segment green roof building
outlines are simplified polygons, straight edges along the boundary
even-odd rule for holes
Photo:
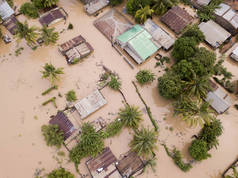
[[[134,27],[117,37],[117,41],[122,48],[139,64],[143,63],[146,59],[152,55],[159,49],[152,41],[152,36],[144,29],[139,25],[135,25]]]

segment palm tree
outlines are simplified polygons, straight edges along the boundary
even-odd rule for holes
[[[195,96],[199,98],[199,99],[204,98],[205,98],[207,94],[210,89],[209,77],[207,76],[203,77],[199,77],[194,73],[192,78],[191,81],[187,82],[183,82],[185,83],[185,93],[189,95],[190,96]]]
[[[34,27],[29,27],[28,23],[25,20],[24,24],[20,22],[17,22],[16,37],[17,37],[19,41],[20,40],[24,38],[25,38],[26,41],[28,45],[32,46],[36,44],[36,40],[37,40],[39,33],[38,35],[37,28],[33,26]]]
[[[211,114],[213,113],[209,106],[209,103],[205,102],[204,102],[201,100],[196,100],[198,99],[192,100],[194,99],[185,96],[181,96],[179,100],[174,103],[174,114],[182,116],[182,120],[183,120],[189,124],[191,126],[197,126],[198,122],[202,127],[205,124],[209,124],[214,118]]]
[[[146,158],[152,158],[154,155],[154,150],[157,148],[156,145],[158,134],[153,130],[151,130],[143,128],[139,131],[136,131],[132,141],[130,142],[130,146],[132,150],[136,152],[139,156],[142,156]]]
[[[130,128],[137,129],[139,125],[139,122],[142,121],[142,116],[141,112],[140,112],[138,107],[133,106],[129,106],[127,103],[125,106],[125,108],[121,108],[119,114],[119,118],[122,119],[123,125],[125,125],[125,126]]]
[[[141,9],[137,10],[135,16],[135,18],[138,23],[142,23],[142,24],[146,21],[148,17],[152,17],[152,15],[154,12],[154,10],[150,8],[150,6],[148,5],[143,8],[141,5]]]
[[[156,15],[163,15],[169,8],[173,7],[173,5],[177,2],[174,0],[154,0],[153,5],[154,3],[153,8],[153,9]]]
[[[53,86],[53,83],[54,85],[55,80],[59,80],[58,75],[60,74],[64,74],[63,69],[64,68],[56,68],[51,64],[46,63],[44,67],[43,67],[44,69],[45,70],[40,72],[43,74],[42,78],[48,78]]]
[[[45,25],[41,30],[41,38],[43,39],[44,43],[46,46],[50,44],[50,43],[55,44],[58,39],[59,39],[59,35],[58,32],[54,32],[55,28],[47,28]]]

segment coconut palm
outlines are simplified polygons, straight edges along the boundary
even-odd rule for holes
[[[43,74],[42,78],[48,78],[53,86],[53,83],[54,85],[55,80],[59,80],[58,75],[60,74],[64,74],[63,69],[64,68],[56,68],[51,64],[46,63],[44,67],[43,67],[44,69],[45,70],[40,72]]]
[[[50,44],[50,43],[55,44],[58,39],[59,39],[59,35],[58,32],[54,32],[55,28],[47,28],[45,25],[41,30],[41,38],[43,39],[44,43],[46,46]]]
[[[47,7],[51,7],[55,5],[56,5],[56,3],[60,0],[42,0],[43,6],[47,8]]]
[[[139,108],[134,106],[130,106],[126,104],[125,107],[126,108],[121,108],[119,114],[119,116],[122,120],[123,124],[127,127],[135,129],[137,129],[139,125],[139,123],[142,119],[142,115],[140,111],[139,112]]]
[[[27,22],[28,21],[23,22],[25,23],[17,22],[16,37],[19,39],[17,40],[22,40],[24,38],[29,45],[32,46],[36,44],[36,40],[37,40],[39,33],[38,35],[37,28],[33,26],[31,27],[30,28]]]
[[[166,11],[167,13],[167,10],[173,6],[176,2],[175,0],[154,0],[153,7],[153,9],[156,15],[163,15]]]
[[[152,17],[152,15],[154,12],[154,10],[150,8],[150,6],[148,5],[143,8],[141,5],[141,9],[137,10],[135,16],[135,18],[138,23],[142,23],[142,24],[146,21],[148,17]]]
[[[142,156],[146,158],[150,158],[154,156],[154,150],[157,148],[156,145],[158,134],[153,130],[151,130],[143,128],[139,131],[136,131],[132,141],[130,142],[130,146],[132,150],[136,152],[139,156]]]
[[[204,102],[201,100],[196,100],[198,99],[192,100],[194,99],[185,96],[181,96],[179,100],[174,103],[174,114],[177,115],[181,116],[183,121],[187,122],[190,126],[197,126],[198,122],[202,127],[205,124],[209,124],[214,118],[212,115],[213,112],[212,111],[209,106],[209,103],[205,102]]]

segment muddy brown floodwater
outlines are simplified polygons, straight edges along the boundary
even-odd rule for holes
[[[129,103],[133,105],[137,105],[143,110],[144,106],[137,95],[131,81],[135,79],[135,76],[139,69],[151,69],[157,76],[161,76],[163,73],[161,68],[154,68],[156,62],[153,58],[149,60],[144,64],[136,67],[133,71],[119,54],[112,48],[110,43],[93,25],[93,21],[97,18],[88,16],[84,13],[82,4],[78,1],[74,0],[61,1],[58,3],[70,14],[65,25],[63,21],[55,25],[57,32],[67,28],[68,24],[71,23],[75,26],[73,30],[66,30],[60,34],[60,39],[58,45],[80,34],[92,45],[95,50],[91,56],[83,60],[83,62],[73,66],[68,66],[64,58],[57,50],[57,45],[39,48],[34,52],[25,44],[24,39],[18,46],[15,42],[5,45],[0,41],[0,109],[1,113],[0,136],[0,178],[30,178],[34,177],[35,170],[45,168],[46,173],[59,166],[55,158],[58,150],[46,146],[40,131],[41,125],[48,123],[50,115],[56,114],[57,110],[50,104],[44,107],[41,106],[41,103],[51,97],[57,96],[59,92],[63,95],[69,90],[74,89],[79,99],[87,95],[97,87],[96,82],[103,70],[97,64],[102,63],[106,66],[119,74],[122,81],[122,90]],[[158,143],[156,172],[155,173],[150,170],[139,177],[144,178],[219,178],[222,171],[237,157],[238,151],[238,113],[234,108],[230,108],[228,112],[218,117],[222,121],[224,128],[224,134],[219,138],[220,146],[216,149],[211,150],[212,157],[200,163],[196,163],[193,168],[188,173],[184,173],[174,165],[173,161],[168,157],[163,148]],[[171,103],[158,95],[157,88],[157,80],[150,85],[139,88],[141,93],[147,103],[151,108],[153,115],[159,124],[160,130],[159,141],[166,142],[169,147],[175,145],[183,153],[188,160],[187,149],[191,140],[191,136],[199,131],[199,128],[190,128],[180,120],[172,117],[172,110]],[[118,109],[123,106],[122,99],[120,94],[107,88],[101,90],[108,102],[108,104],[85,120],[90,121],[100,116],[109,120],[113,120],[116,116],[109,113],[117,113]],[[51,63],[58,67],[64,67],[65,74],[60,82],[58,91],[54,91],[46,96],[41,96],[41,92],[50,86],[49,81],[42,79],[40,71],[46,62]],[[124,130],[120,136],[106,140],[106,145],[110,146],[114,154],[118,157],[129,150],[128,144],[132,138],[131,131]],[[62,166],[68,169],[77,175],[73,164],[68,162],[67,154],[63,161]],[[235,78],[237,78],[237,65],[228,60],[225,64],[228,68],[228,70],[234,72]],[[60,98],[58,96],[56,101],[59,109],[65,108],[65,97]],[[83,159],[79,167],[82,174],[88,173]],[[152,127],[148,117],[145,113],[143,123],[145,127]],[[17,58],[15,55],[15,50],[20,47],[25,48]],[[41,26],[37,20],[28,20],[30,24]],[[23,1],[17,0],[16,4],[20,5]],[[23,16],[18,18],[22,21],[26,20]],[[109,10],[107,7],[103,13]],[[63,147],[62,151],[67,152]],[[172,127],[173,131],[168,130]]]

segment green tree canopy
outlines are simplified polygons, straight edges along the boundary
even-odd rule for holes
[[[206,142],[202,140],[196,140],[198,139],[194,140],[193,140],[192,144],[189,148],[189,153],[192,157],[193,158],[198,161],[204,160],[212,156],[208,153],[207,144]]]
[[[175,61],[179,61],[183,59],[189,59],[189,58],[194,56],[197,50],[197,43],[194,38],[186,37],[180,37],[182,38],[178,38],[175,42],[174,47],[172,52],[172,56],[177,60]]]
[[[150,6],[152,4],[152,0],[128,0],[126,6],[127,13],[134,16],[136,14],[137,10],[141,9],[141,7],[143,8],[148,5]]]
[[[31,18],[35,19],[39,17],[38,10],[34,5],[35,4],[29,3],[31,2],[27,2],[23,4],[22,4],[20,8],[19,12],[27,16],[27,17],[31,17]]]
[[[126,105],[125,106],[125,107],[120,109],[119,116],[120,119],[122,119],[123,125],[130,128],[137,129],[139,126],[140,121],[144,120],[142,118],[142,114],[139,109],[139,107],[132,106]]]
[[[101,133],[97,133],[93,127],[93,126],[88,123],[84,123],[82,127],[82,132],[80,136],[80,141],[77,146],[73,148],[70,152],[70,160],[74,162],[75,164],[79,164],[82,158],[90,156],[94,157],[98,154],[102,152],[104,148],[104,144],[103,137],[99,134]]]
[[[147,19],[152,17],[152,15],[154,12],[154,10],[149,7],[151,6],[147,5],[144,7],[141,6],[141,9],[137,10],[135,15],[135,19],[137,23],[139,23],[144,24],[144,23]]]
[[[130,146],[132,150],[136,152],[139,156],[142,156],[146,158],[150,158],[154,155],[154,151],[157,147],[156,145],[158,134],[153,130],[151,130],[143,128],[140,130],[135,132],[133,139],[130,143]]]
[[[136,78],[139,83],[143,85],[144,84],[151,82],[153,82],[155,80],[155,76],[154,73],[153,73],[149,70],[141,70],[136,74]]]
[[[60,148],[64,141],[64,135],[63,131],[60,130],[58,126],[59,125],[53,125],[49,124],[51,125],[43,125],[41,128],[42,133],[46,142],[48,146],[57,146],[55,147]]]
[[[172,8],[176,3],[177,5],[177,0],[153,0],[152,3],[153,5],[152,6],[154,10],[156,15],[162,15],[167,12],[169,8]]]
[[[198,45],[201,41],[202,43],[205,39],[205,37],[203,33],[199,28],[198,25],[191,25],[193,26],[188,26],[185,31],[182,35],[181,37],[189,37],[194,39],[197,43]]]
[[[109,4],[112,6],[115,6],[120,4],[124,1],[122,0],[109,0]]]
[[[75,177],[71,172],[67,171],[63,168],[58,168],[60,169],[56,169],[51,172],[47,175],[47,178],[75,178]]]
[[[113,75],[110,75],[111,80],[108,82],[108,86],[114,90],[119,90],[121,86],[121,83],[117,77]]]
[[[66,98],[67,101],[72,102],[77,100],[77,98],[76,94],[74,90],[71,90],[69,91],[65,94]]]
[[[55,44],[59,38],[59,36],[58,32],[53,31],[56,29],[54,28],[47,28],[45,25],[41,30],[41,37],[43,40],[45,45],[47,46],[52,43],[53,44]]]
[[[44,70],[40,72],[44,75],[41,77],[46,78],[48,78],[52,85],[54,84],[55,80],[59,80],[59,79],[58,75],[63,74],[64,74],[63,69],[64,68],[56,68],[51,64],[46,63],[44,67],[43,68]]]

